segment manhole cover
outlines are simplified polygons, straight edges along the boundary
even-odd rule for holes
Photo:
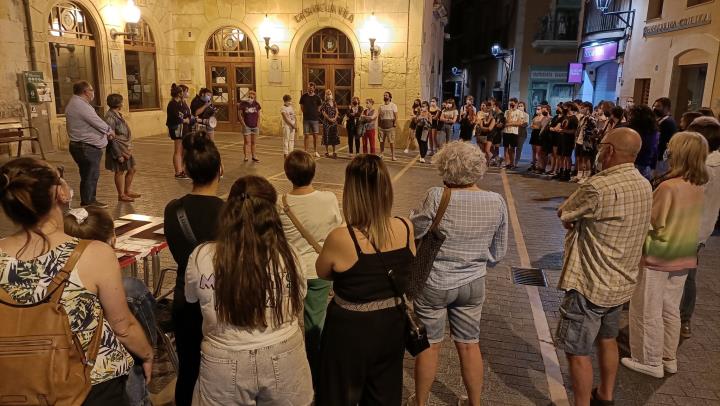
[[[527,268],[511,267],[512,277],[514,284],[546,287],[548,286],[546,277],[543,269],[537,268]]]

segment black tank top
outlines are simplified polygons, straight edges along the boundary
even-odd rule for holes
[[[395,296],[387,274],[387,269],[393,269],[396,283],[401,292],[405,293],[409,276],[410,268],[414,256],[409,247],[409,228],[404,219],[400,219],[405,227],[407,235],[405,247],[398,249],[384,252],[368,254],[362,252],[352,227],[347,226],[355,247],[358,258],[357,262],[345,272],[333,272],[333,288],[336,294],[345,300],[356,303],[365,303],[378,300],[391,298]]]

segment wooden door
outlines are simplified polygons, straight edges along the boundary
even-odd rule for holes
[[[213,104],[217,108],[216,117],[218,121],[217,131],[241,131],[241,126],[238,115],[237,106],[242,99],[246,97],[248,91],[255,89],[254,72],[253,65],[246,63],[218,62],[210,61],[206,63],[207,77],[207,81],[213,94],[212,99]]]

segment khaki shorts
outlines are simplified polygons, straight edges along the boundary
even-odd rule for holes
[[[395,136],[396,132],[394,127],[389,129],[379,129],[378,141],[380,142],[384,142],[388,141],[389,143],[394,144],[395,142]]]

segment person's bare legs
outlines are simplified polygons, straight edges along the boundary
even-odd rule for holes
[[[466,343],[454,342],[459,356],[461,367],[461,373],[468,397],[469,405],[474,406],[480,406],[483,387],[484,375],[484,368],[479,343]]]
[[[249,138],[250,135],[248,134],[244,134],[243,137],[243,149],[244,161],[248,161],[248,156]]]
[[[183,172],[183,168],[184,168],[182,155],[183,151],[182,140],[180,139],[174,139],[174,143],[173,164],[175,172],[175,174],[179,174]]]
[[[606,339],[599,338],[597,341],[598,351],[598,359],[601,379],[598,389],[598,396],[603,400],[614,400],[614,388],[616,380],[618,368],[619,358],[618,345],[615,337]]]
[[[380,155],[381,157],[384,156],[385,144],[384,138],[383,137],[383,141],[380,142]]]
[[[314,150],[316,154],[318,151],[318,147],[317,149],[318,142],[318,138],[319,134],[318,133],[314,133],[312,134],[313,140]]]
[[[436,375],[439,357],[440,343],[432,343],[428,349],[418,354],[415,360],[415,367],[414,376],[415,380],[416,402],[416,406],[423,406],[427,403],[434,380]]]
[[[118,194],[118,198],[124,198],[126,197],[125,188],[125,173],[122,171],[115,171],[114,174],[114,181],[116,189]]]
[[[124,194],[128,196],[133,197],[138,195],[131,191],[131,188],[132,184],[136,171],[133,167],[132,169],[128,170],[126,174],[125,173],[124,186]]]
[[[590,356],[583,356],[568,354],[566,354],[568,361],[571,378],[574,397],[575,402],[574,403],[575,406],[588,406],[590,403],[591,394],[593,382],[593,376],[592,361]]]
[[[396,160],[394,144],[393,142],[390,142],[390,146],[391,158],[394,162]]]
[[[516,147],[512,147],[512,145],[509,149],[509,165],[514,166],[515,159],[515,155]]]
[[[304,147],[305,152],[306,152],[310,153],[309,148],[309,142],[312,135],[307,133],[303,133],[303,137]]]
[[[258,159],[256,157],[256,135],[255,133],[251,133],[250,138],[250,142],[252,158],[254,159]]]
[[[492,147],[492,142],[488,142],[486,141],[483,146],[483,149],[485,153],[486,157],[486,162],[488,165],[492,156],[492,151],[491,153]]]

